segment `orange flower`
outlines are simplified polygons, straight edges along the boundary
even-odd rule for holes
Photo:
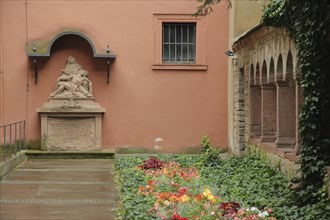
[[[179,198],[175,195],[171,195],[169,198],[169,199],[171,202],[175,202],[179,200]]]
[[[198,194],[195,196],[195,198],[197,201],[201,201],[203,199],[202,195]]]
[[[149,185],[153,185],[154,181],[151,179],[149,179],[147,184]]]
[[[162,200],[167,198],[168,196],[166,192],[161,192],[159,196],[160,200],[161,198]]]

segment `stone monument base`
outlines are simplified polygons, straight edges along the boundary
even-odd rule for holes
[[[39,112],[41,119],[41,150],[54,151],[88,151],[101,150],[102,146],[101,142],[102,138],[102,117],[105,111],[98,103],[94,102],[92,98],[76,98],[72,99],[60,98],[51,98],[48,102],[44,103],[37,111]]]

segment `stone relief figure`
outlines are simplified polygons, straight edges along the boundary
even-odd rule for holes
[[[62,71],[61,75],[57,80],[55,91],[50,94],[50,97],[61,97],[65,98],[70,97],[84,97],[91,98],[93,97],[92,92],[92,84],[88,77],[88,71],[83,69],[79,63],[78,63],[74,57],[70,56],[67,59],[66,67]]]

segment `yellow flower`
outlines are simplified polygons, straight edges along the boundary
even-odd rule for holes
[[[213,195],[212,194],[209,188],[205,188],[203,194],[204,197],[208,197],[209,195]]]
[[[204,198],[205,197],[213,203],[215,203],[217,200],[213,194],[211,192],[209,188],[205,188],[204,192],[203,193]]]
[[[189,201],[190,200],[189,196],[187,196],[186,194],[181,197],[181,201],[184,203]]]
[[[163,167],[162,173],[166,175],[167,174],[169,173],[168,169],[165,167],[164,169]]]
[[[210,193],[207,197],[208,200],[214,200],[216,198],[211,194]]]
[[[206,198],[212,202],[212,203],[216,203],[217,199],[213,196],[215,195],[210,194],[212,195],[210,195]]]

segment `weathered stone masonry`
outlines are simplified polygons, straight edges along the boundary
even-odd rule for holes
[[[302,96],[302,92],[299,83],[299,75],[297,65],[297,52],[293,42],[289,37],[285,29],[279,29],[269,28],[259,25],[244,34],[235,41],[233,45],[235,56],[233,59],[234,89],[234,147],[232,151],[239,154],[244,151],[246,143],[256,143],[265,147],[273,153],[281,155],[285,157],[290,155],[294,157],[299,154],[300,144],[298,128],[298,118]]]

